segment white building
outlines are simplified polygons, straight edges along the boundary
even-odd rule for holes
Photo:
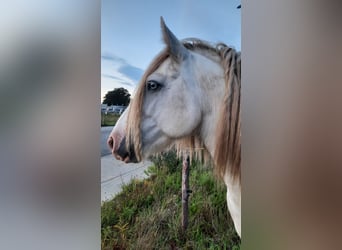
[[[101,113],[106,113],[108,107],[107,104],[101,104]]]
[[[127,107],[126,106],[112,105],[110,106],[108,106],[106,112],[107,113],[111,113],[118,114],[118,115],[122,114]]]

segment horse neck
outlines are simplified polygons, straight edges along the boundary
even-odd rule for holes
[[[220,112],[221,107],[223,102],[225,91],[225,81],[224,72],[220,64],[215,63],[212,66],[212,70],[203,73],[199,80],[202,90],[202,115],[202,121],[200,131],[201,140],[212,157],[214,156],[215,146],[215,134]]]

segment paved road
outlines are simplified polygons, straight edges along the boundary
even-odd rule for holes
[[[107,139],[113,127],[101,127],[101,202],[112,198],[121,191],[123,184],[127,184],[133,178],[142,179],[147,177],[144,171],[153,164],[148,161],[143,162],[136,164],[131,163],[129,164],[116,160],[110,151],[107,145]]]
[[[111,153],[107,145],[107,139],[109,135],[113,128],[113,126],[109,126],[111,127],[101,127],[101,157],[106,155],[111,154]]]
[[[131,179],[135,178],[136,179],[143,179],[148,176],[143,172],[149,167],[153,164],[149,161],[141,162],[136,164],[132,163],[127,164],[121,161],[116,160],[112,155],[109,155],[101,157],[101,202],[113,198],[116,194],[120,192],[123,184],[129,183]]]

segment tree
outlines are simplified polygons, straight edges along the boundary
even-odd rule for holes
[[[115,88],[114,90],[110,91],[108,91],[104,98],[103,103],[103,104],[112,105],[119,105],[128,106],[128,105],[130,101],[130,95],[127,89],[123,88]]]

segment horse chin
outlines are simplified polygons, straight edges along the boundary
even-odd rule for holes
[[[126,163],[137,163],[139,162],[136,157],[135,154],[127,154],[127,155],[123,157],[119,155],[115,154],[117,155],[114,155],[116,159],[122,161]]]
[[[130,156],[127,156],[124,160],[125,163],[138,163],[139,161],[137,159],[135,154],[131,154]]]

